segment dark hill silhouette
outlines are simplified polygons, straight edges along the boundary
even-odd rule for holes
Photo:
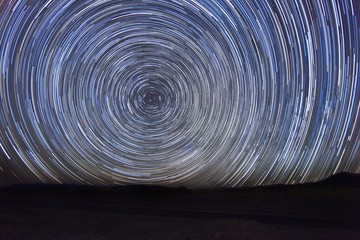
[[[289,239],[360,239],[360,206],[360,174],[340,173],[319,182],[294,185],[278,185],[248,188],[201,190],[136,185],[112,187],[99,187],[76,185],[33,184],[11,186],[0,189],[0,239],[150,239]],[[274,238],[269,238],[269,234],[273,234]],[[199,235],[193,236],[194,231]]]
[[[344,172],[340,172],[340,173],[333,175],[328,178],[323,180],[323,181],[318,182],[319,185],[324,185],[343,186],[356,187],[360,187],[360,174]]]

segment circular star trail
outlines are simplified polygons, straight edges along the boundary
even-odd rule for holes
[[[3,0],[0,4],[0,128],[0,177],[2,185],[18,182],[70,183],[99,185],[134,184],[151,184],[197,188],[250,186],[280,183],[290,184],[319,180],[339,171],[360,172],[360,136],[359,23],[359,6],[355,6],[355,1],[269,1],[131,0],[113,1],[107,0],[87,1],[62,0],[30,1]]]

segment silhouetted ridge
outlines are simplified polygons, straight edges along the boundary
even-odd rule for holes
[[[360,187],[360,174],[344,172],[341,172],[334,175],[333,175],[326,179],[319,182],[321,184],[339,186],[347,186]]]

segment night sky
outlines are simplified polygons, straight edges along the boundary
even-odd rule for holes
[[[290,184],[317,181],[342,171],[360,173],[360,8],[356,0],[319,1],[187,0],[77,0],[56,0],[36,1],[1,0],[0,7],[0,186],[18,183],[47,183],[104,185],[149,184],[196,188],[253,186],[283,183]]]

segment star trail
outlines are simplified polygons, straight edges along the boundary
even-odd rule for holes
[[[355,0],[314,1],[160,0],[79,0],[59,0],[31,1],[3,0],[0,4],[0,184],[21,183],[47,183],[107,185],[145,184],[197,188],[255,186],[283,183],[290,184],[317,181],[341,171],[360,173],[360,82],[359,75],[360,45],[360,12]]]

